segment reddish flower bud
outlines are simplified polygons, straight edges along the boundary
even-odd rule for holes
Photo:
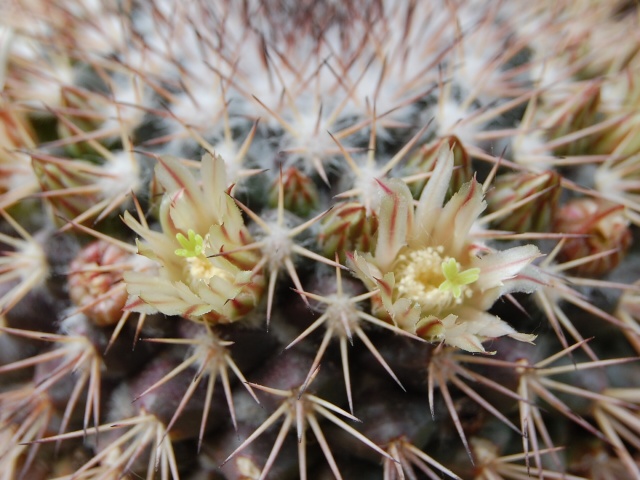
[[[579,275],[602,275],[616,267],[625,255],[631,243],[632,238],[629,226],[629,222],[625,216],[624,207],[599,199],[582,198],[571,201],[564,205],[558,212],[553,230],[564,233],[583,234],[588,236],[581,238],[571,238],[566,240],[559,254],[559,260],[564,261],[573,261],[592,255],[616,249],[612,254],[575,266],[572,271]]]
[[[504,210],[505,214],[493,223],[497,228],[521,233],[530,231],[541,232],[549,231],[552,225],[554,215],[558,208],[561,176],[556,172],[548,170],[541,173],[520,172],[498,176],[494,182],[494,188],[488,192],[486,198],[489,210],[496,212]],[[514,209],[508,208],[530,196],[530,201]]]
[[[294,167],[291,167],[282,172],[282,177],[284,197],[284,208],[302,217],[306,216],[318,206],[319,200],[318,192],[317,188],[311,179]],[[275,180],[269,190],[269,205],[274,208],[278,205],[279,179]]]
[[[323,254],[329,258],[333,258],[337,252],[342,263],[345,259],[345,252],[356,250],[360,252],[371,252],[375,246],[375,236],[378,229],[378,218],[372,211],[368,216],[365,206],[354,202],[338,204],[331,212],[324,217],[321,224],[321,232],[319,236],[319,243]]]
[[[128,295],[122,282],[124,266],[117,266],[131,261],[134,256],[117,246],[102,240],[98,240],[85,247],[71,263],[69,277],[69,294],[72,300],[77,306],[82,307],[85,314],[96,324],[100,326],[115,325],[120,318]]]

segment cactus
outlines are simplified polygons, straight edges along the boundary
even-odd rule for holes
[[[637,6],[630,1],[334,0],[166,1],[6,0],[0,6],[0,479],[318,479],[597,479],[640,478],[640,293],[638,231],[640,224],[638,97],[640,43]]]

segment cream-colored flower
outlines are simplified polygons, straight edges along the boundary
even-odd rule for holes
[[[264,280],[261,270],[255,267],[260,259],[255,252],[245,251],[222,255],[217,254],[239,248],[253,241],[244,224],[241,212],[227,192],[228,187],[224,161],[217,155],[204,154],[201,166],[201,186],[191,172],[176,159],[164,157],[160,159],[155,171],[158,182],[165,192],[160,209],[160,221],[162,232],[153,231],[135,219],[127,211],[124,218],[125,223],[146,241],[138,243],[138,253],[156,262],[159,268],[154,272],[127,272],[124,277],[129,295],[128,308],[141,312],[161,312],[168,315],[180,315],[191,319],[225,323],[235,321],[255,307],[259,301],[263,290]]]
[[[485,352],[482,341],[507,335],[522,341],[532,341],[536,336],[520,334],[505,322],[487,311],[499,297],[507,293],[530,290],[530,283],[519,281],[518,274],[540,254],[536,246],[529,245],[498,251],[473,241],[473,225],[485,207],[481,186],[475,179],[465,184],[447,203],[443,205],[453,169],[453,156],[450,150],[442,149],[432,176],[415,208],[408,187],[401,180],[392,180],[384,185],[386,195],[381,202],[377,245],[374,254],[360,254],[356,252],[350,256],[350,263],[356,274],[370,289],[380,289],[378,311],[390,317],[395,324],[430,341],[443,341],[448,344],[472,352]]]

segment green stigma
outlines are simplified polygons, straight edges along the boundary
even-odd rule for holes
[[[193,257],[197,257],[201,255],[203,251],[203,237],[200,235],[195,233],[193,230],[189,229],[187,233],[188,234],[188,238],[181,233],[176,234],[176,238],[177,240],[183,248],[174,250],[176,255],[188,258]]]
[[[442,263],[442,272],[446,279],[445,281],[440,284],[438,288],[443,291],[451,290],[455,298],[459,298],[462,293],[461,287],[472,283],[478,280],[480,271],[480,268],[473,268],[460,272],[458,264],[454,258],[450,258]]]

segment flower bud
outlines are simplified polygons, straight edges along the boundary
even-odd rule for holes
[[[90,188],[92,181],[86,169],[94,167],[85,162],[54,158],[46,156],[34,155],[32,159],[32,165],[42,191],[57,214],[65,219],[72,219],[77,217],[99,202],[99,197],[96,191]],[[75,191],[75,193],[61,193],[65,191]],[[85,186],[86,190],[81,191]]]
[[[319,238],[319,242],[322,254],[329,258],[334,258],[335,254],[339,255],[341,263],[345,261],[345,251],[372,252],[375,246],[375,237],[378,227],[378,219],[376,214],[372,212],[368,215],[365,206],[354,202],[340,203],[324,217],[321,223]]]
[[[505,214],[493,223],[497,228],[521,233],[530,231],[541,232],[549,231],[553,222],[554,214],[558,208],[561,176],[556,172],[548,170],[540,173],[520,172],[497,176],[494,182],[494,188],[489,191],[486,196],[489,210],[495,212],[505,209],[517,202],[528,197],[533,197],[529,202],[513,210],[505,210]],[[533,196],[540,192],[540,196]]]
[[[83,308],[84,313],[98,326],[104,326],[115,325],[120,318],[128,295],[122,283],[124,266],[117,268],[112,268],[132,260],[133,255],[119,247],[103,240],[98,240],[84,247],[70,264],[69,285],[69,294],[74,304]],[[113,288],[120,284],[122,288]]]
[[[95,115],[91,110],[92,106],[87,101],[79,92],[72,88],[61,90],[60,99],[61,107],[70,112],[79,112],[79,114],[75,114],[68,115],[68,120],[57,122],[57,131],[59,138],[64,139],[73,138],[81,132],[93,132],[100,126]],[[74,141],[69,143],[64,147],[70,156],[75,157],[79,157],[83,155],[94,155],[97,153],[90,143],[85,141]],[[88,113],[83,115],[83,111]]]
[[[319,201],[319,194],[316,186],[310,178],[294,167],[291,167],[282,172],[282,181],[284,188],[284,208],[302,217],[304,217],[317,208]],[[272,184],[269,190],[269,206],[275,208],[278,203],[279,179],[277,179]]]
[[[600,85],[596,83],[591,83],[568,97],[564,97],[559,101],[553,102],[543,107],[545,118],[543,125],[548,133],[549,139],[556,139],[588,127],[596,123],[596,117],[600,103]],[[555,155],[576,155],[588,153],[589,148],[590,136],[564,143],[554,149]]]
[[[635,110],[628,118],[622,119],[603,131],[592,144],[592,153],[597,154],[615,154],[623,159],[640,153],[640,136],[638,132],[640,128],[640,115],[638,115]]]
[[[554,231],[565,233],[583,234],[588,236],[581,238],[570,238],[565,241],[558,256],[561,261],[571,261],[615,249],[616,251],[603,257],[576,266],[571,270],[579,275],[602,275],[614,269],[624,257],[632,241],[632,237],[629,227],[629,223],[624,212],[624,207],[604,200],[592,198],[583,198],[570,201],[558,211],[554,227]]]

